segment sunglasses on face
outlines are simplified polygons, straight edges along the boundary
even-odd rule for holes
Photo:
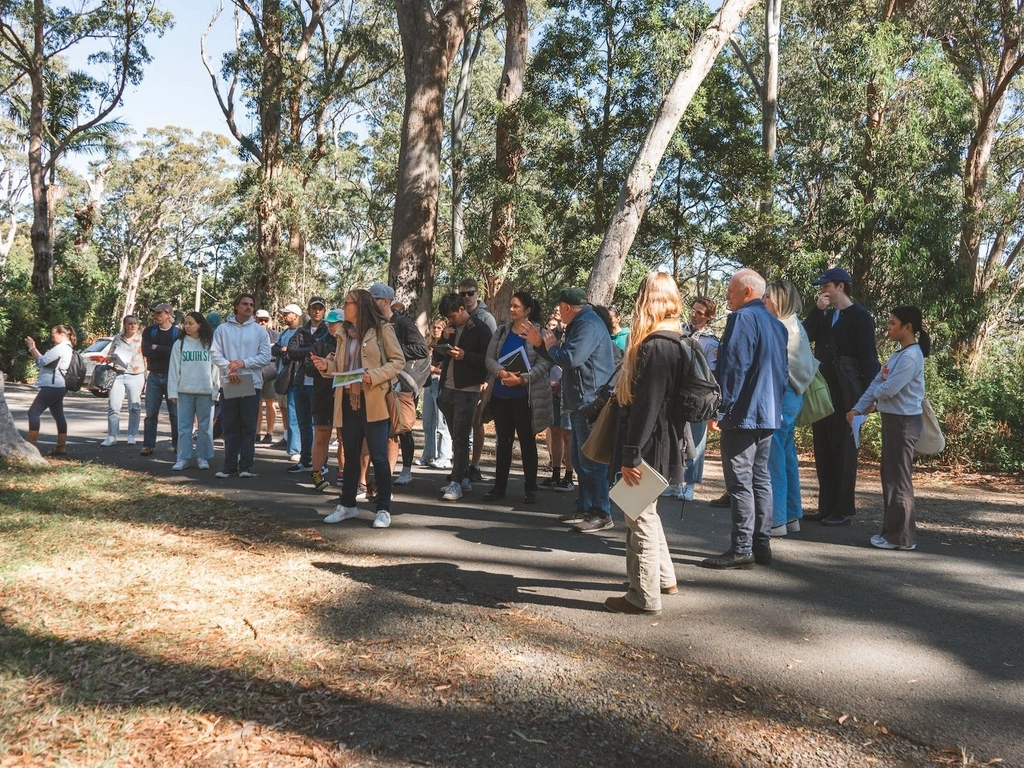
[[[460,291],[459,294],[462,297],[467,297],[475,295],[477,291],[475,290],[469,290],[465,291]]]

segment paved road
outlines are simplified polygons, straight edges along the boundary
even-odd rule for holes
[[[880,517],[872,511],[851,528],[829,529],[809,523],[803,533],[776,541],[772,567],[721,573],[695,567],[700,558],[728,547],[729,511],[713,509],[701,501],[688,503],[680,520],[681,502],[662,499],[661,511],[681,587],[680,596],[667,598],[663,615],[657,620],[611,615],[602,609],[603,598],[624,591],[624,526],[594,535],[574,534],[553,519],[572,506],[572,495],[545,493],[537,506],[515,504],[523,488],[513,480],[508,503],[484,505],[478,501],[488,486],[480,484],[459,504],[437,501],[443,472],[417,469],[412,486],[396,490],[394,525],[386,531],[372,529],[369,505],[358,519],[321,529],[351,552],[409,559],[409,564],[357,570],[348,575],[392,588],[402,574],[414,590],[416,571],[428,570],[461,585],[466,600],[492,606],[497,601],[517,603],[596,638],[627,642],[671,657],[708,666],[753,684],[772,686],[839,713],[880,721],[892,731],[938,748],[963,747],[980,759],[1003,758],[1003,765],[1024,766],[1024,555],[978,547],[924,533],[917,553],[880,552],[866,544]],[[337,498],[312,492],[308,477],[285,474],[287,460],[281,451],[260,447],[254,480],[217,481],[210,472],[171,473],[172,454],[165,422],[156,455],[145,459],[124,445],[103,450],[98,444],[105,431],[105,401],[78,396],[67,401],[71,425],[70,452],[75,459],[113,463],[186,483],[210,485],[241,504],[262,508],[293,524],[318,526]],[[32,390],[9,385],[6,398],[21,427]],[[700,498],[709,499],[721,493],[720,473],[712,462]],[[872,483],[859,494],[863,510],[878,510],[879,487]],[[1006,497],[1004,509],[1024,513],[1020,498]],[[52,440],[52,422],[44,416],[44,449]],[[804,498],[813,498],[813,479],[807,476]]]

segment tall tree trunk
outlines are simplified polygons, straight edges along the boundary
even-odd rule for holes
[[[508,310],[514,286],[508,277],[512,261],[516,230],[516,214],[515,199],[518,182],[518,171],[525,154],[523,143],[523,121],[519,103],[523,93],[528,47],[528,14],[526,0],[505,0],[506,41],[504,67],[498,90],[499,105],[496,128],[496,167],[498,176],[492,207],[489,243],[489,256],[488,295],[491,299],[491,311],[500,322],[508,319]]]
[[[463,141],[465,124],[470,110],[470,94],[472,79],[472,71],[482,47],[483,29],[478,28],[474,43],[467,34],[462,45],[462,56],[460,72],[452,114],[451,130],[452,134],[451,141],[452,158],[451,163],[452,187],[452,219],[451,224],[452,262],[457,265],[462,261],[464,245],[464,220],[465,200],[464,161]]]
[[[406,96],[402,125],[389,270],[389,278],[399,298],[406,303],[420,328],[426,330],[433,300],[437,210],[440,182],[440,159],[443,128],[445,85],[454,57],[478,10],[480,0],[453,0],[444,6],[439,14],[434,13],[430,0],[395,0],[403,51]]]
[[[611,300],[623,266],[642,219],[655,175],[678,123],[696,91],[707,75],[718,55],[756,0],[724,0],[713,22],[701,35],[691,52],[688,66],[680,72],[662,103],[657,116],[650,127],[622,188],[616,208],[609,223],[587,286],[588,297],[595,303],[608,304]]]
[[[28,159],[30,181],[33,199],[33,220],[31,230],[31,239],[33,251],[33,269],[31,280],[34,291],[39,294],[47,293],[53,286],[53,255],[51,233],[51,214],[45,164],[43,156],[44,132],[44,104],[45,92],[43,74],[45,61],[44,50],[44,31],[45,5],[44,0],[34,0],[34,17],[32,63],[29,74],[31,86],[29,128],[30,133]]]
[[[28,463],[44,465],[47,463],[36,447],[24,440],[19,433],[5,398],[4,385],[4,374],[0,371],[0,455],[9,458],[15,458]]]
[[[264,43],[259,112],[262,143],[261,182],[256,208],[258,232],[258,254],[263,268],[252,287],[260,306],[274,306],[282,287],[279,283],[281,242],[283,232],[280,215],[283,203],[280,187],[280,180],[283,172],[282,109],[284,78],[282,55],[282,39],[283,29],[280,0],[264,0],[262,14]]]
[[[764,87],[762,93],[762,147],[770,162],[774,163],[777,144],[780,30],[781,20],[781,0],[766,0],[764,33],[765,61]],[[769,194],[767,198],[761,202],[760,211],[763,216],[769,216],[773,206],[773,195]]]

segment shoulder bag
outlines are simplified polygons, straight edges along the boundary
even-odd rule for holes
[[[402,391],[393,379],[389,384],[385,397],[385,401],[388,409],[390,424],[390,435],[394,437],[411,432],[414,426],[416,417],[416,407],[413,393]],[[382,365],[388,362],[381,337],[381,327],[377,327],[376,336],[377,342],[380,352]]]
[[[590,435],[581,447],[583,455],[595,462],[607,465],[611,463],[618,423],[620,407],[616,398],[612,396],[601,410],[595,421]]]
[[[922,416],[923,420],[922,432],[915,447],[916,455],[936,455],[944,450],[946,442],[941,430],[937,417],[929,400],[925,397],[922,404],[923,408]]]
[[[827,383],[819,368],[804,394],[803,406],[796,422],[796,426],[802,426],[816,422],[828,416],[834,412],[834,408]]]

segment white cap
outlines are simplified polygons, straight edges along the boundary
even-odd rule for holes
[[[267,310],[263,309],[260,309],[255,312],[255,317],[260,318],[265,318],[269,319],[271,316]]]
[[[281,314],[285,314],[292,313],[300,316],[303,314],[303,310],[297,305],[293,303],[290,303],[283,307],[280,311]]]

